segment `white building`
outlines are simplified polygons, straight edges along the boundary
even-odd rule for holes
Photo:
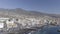
[[[10,18],[0,18],[0,29],[3,28],[4,28],[4,24],[7,22],[4,21],[6,21]]]
[[[17,27],[17,24],[14,23],[14,18],[0,18],[0,28],[4,28],[5,24],[4,26],[5,22],[7,26],[6,27],[8,28]]]
[[[4,23],[0,23],[0,28],[4,28]]]
[[[6,23],[8,28],[17,27],[17,24],[14,23],[14,21],[15,23],[14,18],[7,20]]]

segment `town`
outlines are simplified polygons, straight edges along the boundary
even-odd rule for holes
[[[15,32],[13,33],[21,31],[19,32],[22,33],[21,30],[21,28],[24,32],[25,30],[22,29],[32,29],[36,27],[40,27],[39,28],[45,25],[49,25],[56,26],[58,25],[58,27],[60,23],[59,22],[59,18],[53,18],[48,16],[40,17],[33,17],[29,16],[31,17],[27,16],[22,17],[24,16],[19,17],[21,18],[16,18],[4,17],[0,17],[0,31],[2,31],[6,33],[4,34],[11,33]]]
[[[42,27],[40,26],[52,23],[55,24],[59,24],[56,19],[51,20],[53,19],[48,20],[50,19],[45,19],[45,17],[43,18],[32,18],[34,17],[30,18],[31,17],[27,18],[7,18],[1,17],[0,20],[0,29],[6,28],[7,29],[16,27],[20,27],[21,29],[34,27]]]

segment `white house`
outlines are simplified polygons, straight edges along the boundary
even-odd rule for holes
[[[4,28],[4,23],[0,23],[0,28]]]
[[[4,28],[4,25],[9,18],[0,18],[0,28]]]
[[[7,20],[6,23],[8,28],[17,27],[17,24],[14,23],[14,18]]]

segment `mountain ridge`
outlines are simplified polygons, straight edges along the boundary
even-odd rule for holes
[[[45,13],[34,11],[28,11],[20,8],[12,9],[4,9],[0,8],[0,15],[3,14],[1,15],[6,15],[11,16],[12,14],[12,16],[16,15],[14,16],[18,15],[22,15],[33,16],[48,16],[58,18],[60,18],[60,15],[58,14],[51,14]]]

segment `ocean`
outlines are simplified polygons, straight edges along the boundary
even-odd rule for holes
[[[39,30],[37,31],[29,34],[60,34],[60,26],[55,26],[51,27],[47,26],[41,29],[37,29]]]

